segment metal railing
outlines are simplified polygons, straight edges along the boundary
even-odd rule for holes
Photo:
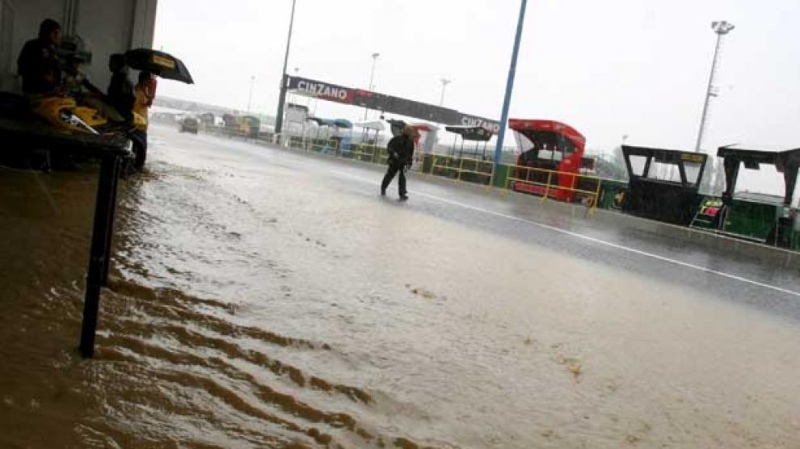
[[[516,191],[541,195],[541,201],[545,203],[551,196],[567,202],[580,202],[589,208],[590,214],[594,214],[598,204],[601,191],[602,179],[598,177],[554,170],[515,165],[509,165],[504,192]],[[566,179],[566,183],[562,182]]]
[[[493,161],[463,158],[457,158],[452,156],[433,154],[431,158],[430,168],[427,173],[429,175],[436,175],[451,178],[458,182],[464,181],[464,174],[480,183],[485,184],[487,189],[491,186],[491,182],[494,172],[494,166]]]

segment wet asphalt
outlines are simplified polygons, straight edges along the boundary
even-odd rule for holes
[[[386,197],[379,196],[379,187],[383,174],[384,166],[338,159],[333,157],[260,143],[238,141],[223,137],[201,135],[180,137],[193,140],[191,144],[216,147],[256,165],[265,164],[313,176],[316,181],[327,185],[332,200],[341,195],[358,196],[456,223],[489,234],[515,240],[520,244],[545,248],[568,256],[690,289],[793,321],[800,321],[800,277],[796,269],[784,267],[779,256],[775,261],[749,257],[725,247],[714,248],[673,237],[660,231],[657,223],[631,216],[608,217],[616,212],[601,211],[591,217],[584,206],[556,204],[550,199],[546,205],[539,198],[431,176],[413,171],[408,178],[409,202],[398,201],[395,179]],[[538,271],[548,269],[548,260],[532,260],[525,275],[528,282],[536,282]],[[478,259],[473,262],[478,265],[486,262]]]

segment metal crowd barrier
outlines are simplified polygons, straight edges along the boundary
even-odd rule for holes
[[[530,186],[528,193],[541,194],[541,201],[545,202],[551,197],[559,196],[569,202],[574,202],[578,200],[589,208],[590,214],[594,214],[598,204],[601,188],[602,179],[596,176],[585,175],[546,169],[515,165],[510,165],[504,191],[519,191],[526,192],[525,188],[518,188],[518,186]],[[568,178],[568,185],[564,185],[560,182],[564,178]]]
[[[491,181],[494,174],[494,165],[493,161],[465,158],[457,158],[452,156],[432,154],[430,168],[427,173],[429,175],[438,175],[448,177],[453,179],[457,182],[465,181],[465,175],[482,184],[486,184],[487,190],[491,185]]]

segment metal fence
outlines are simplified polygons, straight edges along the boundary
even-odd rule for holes
[[[505,191],[518,191],[540,195],[542,203],[549,198],[554,198],[567,202],[579,202],[587,206],[592,214],[597,208],[601,191],[602,181],[600,177],[518,165],[510,165],[508,169],[508,174],[505,185]]]

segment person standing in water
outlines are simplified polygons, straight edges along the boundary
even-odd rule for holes
[[[387,172],[384,177],[381,186],[381,195],[385,197],[387,188],[395,176],[399,173],[398,186],[399,200],[404,201],[408,199],[406,183],[405,171],[411,167],[415,147],[414,138],[418,136],[417,130],[411,126],[406,125],[401,134],[392,138],[387,145],[389,155]]]

